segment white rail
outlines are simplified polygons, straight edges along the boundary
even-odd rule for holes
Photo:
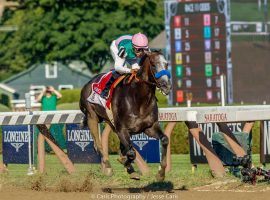
[[[179,107],[159,108],[159,121],[167,122],[182,121],[195,121],[198,123],[225,122],[250,121],[270,120],[270,105],[255,105],[253,106],[237,106],[215,107],[195,107],[183,108]],[[61,123],[65,124],[70,123],[80,123],[84,115],[78,110],[65,110],[63,111],[35,111],[31,113],[27,112],[4,112],[0,113],[0,125],[10,125],[33,124],[56,124]]]

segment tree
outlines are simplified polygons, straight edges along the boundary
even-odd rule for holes
[[[140,31],[147,34],[151,38],[157,35],[163,28],[163,4],[162,0],[153,1],[143,0],[106,0],[94,1],[72,0],[30,0],[26,1],[22,1],[20,6],[17,10],[5,12],[4,24],[16,24],[20,30],[14,32],[4,33],[0,33],[0,66],[5,69],[5,73],[17,73],[29,67],[34,63],[56,61],[68,62],[72,60],[82,60],[86,62],[90,70],[94,71],[98,71],[110,57],[109,48],[111,41],[121,34],[133,34]]]

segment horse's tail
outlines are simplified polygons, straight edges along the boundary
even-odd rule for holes
[[[91,87],[91,83],[92,85],[93,81],[102,76],[104,73],[103,74],[99,74],[95,76],[92,78],[91,79],[87,84],[85,84],[81,91],[80,99],[79,104],[80,109],[84,115],[83,120],[81,123],[81,127],[86,127],[89,125],[87,124],[88,112],[86,106],[86,100],[85,100],[86,98],[84,94],[84,93],[88,93],[89,92],[87,88]]]

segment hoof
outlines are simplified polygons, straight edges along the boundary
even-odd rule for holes
[[[101,166],[101,170],[104,175],[108,176],[112,176],[113,174],[113,169],[112,168],[107,166],[106,168],[105,162],[104,164],[102,161]]]
[[[1,165],[0,163],[0,174],[7,173],[8,171],[8,170],[5,165]]]
[[[165,173],[160,170],[159,170],[156,176],[157,181],[161,182],[164,181],[165,177]]]
[[[138,173],[134,172],[130,174],[130,179],[139,180],[140,180],[140,175]]]
[[[102,171],[103,174],[110,177],[111,176],[113,175],[113,169],[111,168],[103,168]]]

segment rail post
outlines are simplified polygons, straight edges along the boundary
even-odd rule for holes
[[[33,166],[32,160],[32,156],[34,159],[34,155],[32,155],[32,151],[31,138],[32,138],[31,131],[31,125],[29,124],[27,125],[28,129],[28,154],[29,162],[29,166],[28,170],[27,175],[31,175],[35,174],[35,170]],[[29,112],[29,115],[32,115],[33,114],[31,108],[31,94],[29,93],[25,93],[25,110]],[[34,137],[33,139],[33,145],[34,143]]]

